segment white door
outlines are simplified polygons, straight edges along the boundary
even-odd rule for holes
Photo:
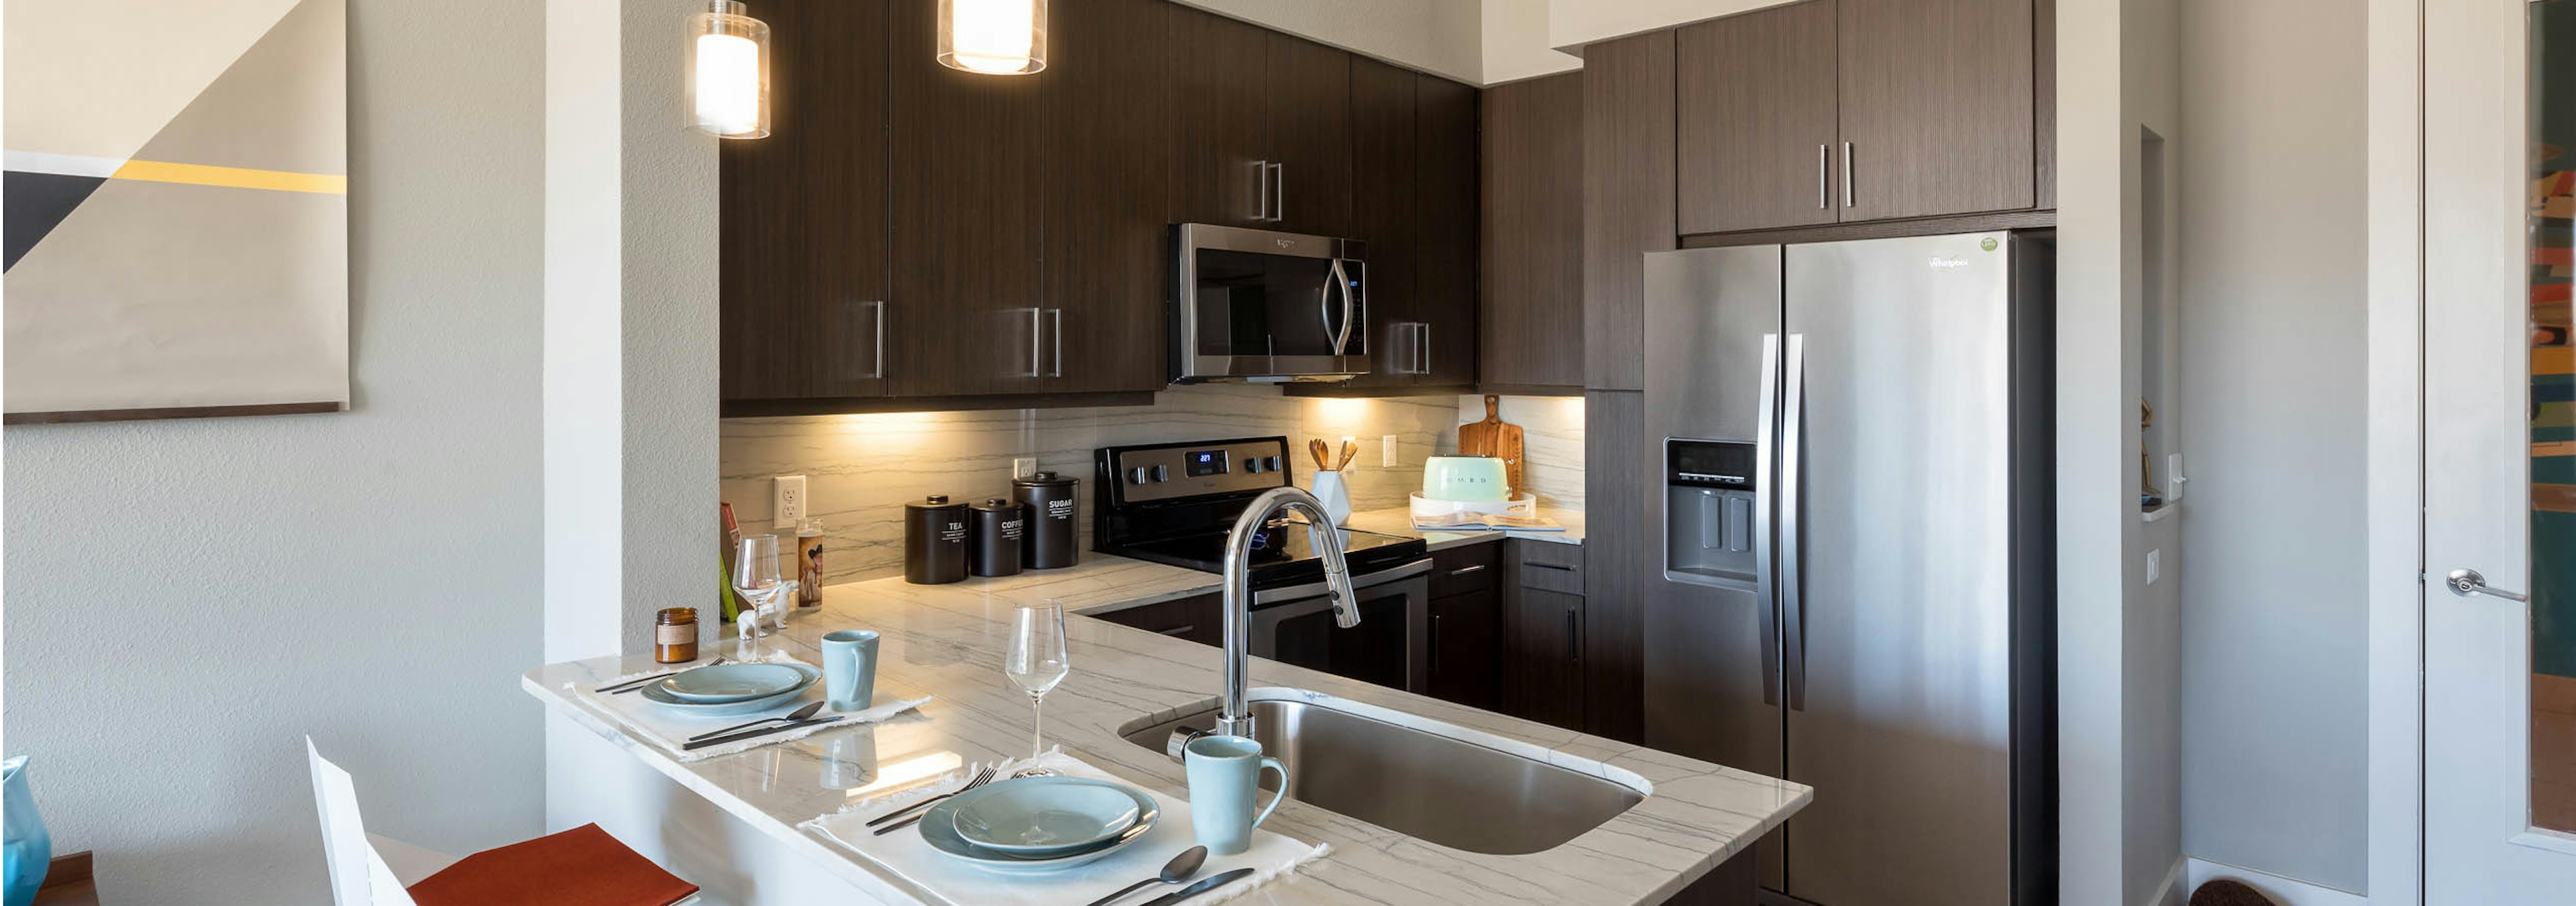
[[[2427,904],[2530,904],[2576,902],[2576,649],[2576,586],[2564,580],[2576,553],[2576,514],[2557,489],[2576,490],[2561,453],[2576,453],[2569,437],[2567,317],[2564,253],[2569,200],[2551,202],[2542,175],[2576,169],[2576,141],[2549,136],[2576,126],[2550,110],[2567,108],[2576,79],[2552,84],[2546,61],[2576,48],[2549,45],[2555,19],[2576,16],[2576,0],[2427,0],[2424,21],[2424,601],[2424,897]],[[2460,577],[2459,569],[2483,575],[2483,589]]]

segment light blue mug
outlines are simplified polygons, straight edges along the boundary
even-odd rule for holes
[[[1185,769],[1187,774],[1192,818],[1197,843],[1206,847],[1211,855],[1226,856],[1241,854],[1249,849],[1252,831],[1280,805],[1289,782],[1288,771],[1278,759],[1261,755],[1262,748],[1256,740],[1239,736],[1210,735],[1191,740],[1185,748]],[[1260,772],[1266,768],[1280,773],[1279,791],[1256,815],[1254,808]]]
[[[838,630],[822,636],[822,651],[826,697],[830,708],[835,711],[851,711],[864,710],[871,706],[879,644],[879,633],[867,630]]]

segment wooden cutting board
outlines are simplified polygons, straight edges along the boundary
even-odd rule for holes
[[[1524,490],[1523,460],[1525,456],[1524,433],[1522,427],[1502,421],[1499,417],[1499,396],[1489,395],[1484,397],[1486,412],[1484,420],[1463,425],[1459,428],[1459,454],[1493,456],[1504,460],[1510,494],[1517,495]]]

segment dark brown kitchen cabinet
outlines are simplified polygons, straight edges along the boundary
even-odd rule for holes
[[[773,24],[772,136],[759,140],[720,143],[720,386],[723,399],[814,400],[878,397],[886,390],[880,328],[889,296],[888,221],[883,216],[853,216],[851,212],[882,212],[888,204],[888,5],[827,0],[781,0],[765,6],[762,15]]]
[[[1034,389],[1049,393],[1154,391],[1163,388],[1167,379],[1165,305],[1169,279],[1167,206],[1172,160],[1171,54],[1133,52],[1137,35],[1163,35],[1173,6],[1163,0],[1056,0],[1049,30],[1050,64],[1038,77],[1043,221],[1041,356],[1045,378]]]
[[[893,71],[892,148],[893,291],[887,314],[890,391],[905,397],[1037,392],[1048,367],[1040,286],[1040,79],[974,75],[942,66],[929,53],[887,53]],[[933,47],[937,37],[933,3],[891,3],[897,47]]]
[[[1584,382],[1583,175],[1584,76],[1578,72],[1497,85],[1482,91],[1480,229],[1477,381],[1482,387],[1577,392]]]
[[[1418,384],[1466,387],[1478,379],[1477,308],[1478,304],[1480,207],[1480,91],[1473,87],[1426,74],[1413,74],[1416,88],[1415,192],[1411,195],[1417,225],[1414,321],[1422,324],[1420,341],[1425,350],[1415,377]]]
[[[1334,236],[1344,236],[1351,216],[1352,148],[1350,56],[1342,51],[1199,10],[1176,6],[1168,11],[1176,146],[1171,219]]]
[[[1499,705],[1499,650],[1501,634],[1501,614],[1497,597],[1489,590],[1435,598],[1429,604],[1427,695],[1449,702],[1491,710]]]
[[[1848,144],[1849,202],[1840,214],[1843,221],[1930,216],[2031,208],[2034,202],[2033,0],[1834,0],[1837,6],[1841,141]]]
[[[1420,314],[1421,224],[1418,218],[1417,87],[1413,72],[1372,59],[1355,57],[1349,60],[1353,177],[1349,237],[1364,241],[1371,370],[1333,389],[1342,392],[1408,387],[1417,380],[1418,362],[1425,358]]]
[[[1585,598],[1575,594],[1519,587],[1508,596],[1510,607],[1504,629],[1501,691],[1504,713],[1579,731],[1584,727],[1585,684],[1581,631]]]
[[[1221,616],[1222,600],[1220,594],[1211,593],[1191,597],[1136,606],[1094,615],[1101,620],[1212,646],[1222,646]]]
[[[1835,223],[1842,207],[1833,190],[1839,157],[1836,82],[1836,0],[1810,0],[1683,27],[1674,32],[1678,220],[1680,233],[1691,234]]]
[[[1642,390],[1642,333],[1643,253],[1676,248],[1674,113],[1675,66],[1673,32],[1662,30],[1586,46],[1584,73],[1584,339],[1588,389]]]

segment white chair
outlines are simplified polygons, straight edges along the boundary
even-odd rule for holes
[[[461,859],[364,831],[351,775],[321,756],[309,735],[305,739],[334,901],[337,906],[419,906],[407,888],[454,864]],[[671,906],[690,906],[701,901],[694,893]],[[540,844],[549,838],[542,838],[519,845]]]

